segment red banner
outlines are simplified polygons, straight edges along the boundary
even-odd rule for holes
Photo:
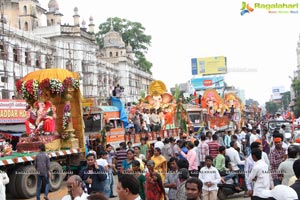
[[[21,100],[0,100],[0,124],[5,124],[20,123],[24,123],[26,118],[26,113],[25,109],[27,104],[26,103],[25,101]]]
[[[204,80],[203,83],[204,86],[212,86],[213,82],[212,84],[212,80]]]

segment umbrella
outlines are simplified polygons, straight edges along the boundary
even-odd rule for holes
[[[39,81],[40,82],[47,78],[52,79],[57,79],[61,81],[62,82],[68,77],[73,77],[71,78],[79,79],[79,74],[76,72],[71,72],[65,69],[57,68],[54,68],[50,69],[45,69],[34,71],[28,74],[24,77],[23,76],[22,81],[35,80]]]

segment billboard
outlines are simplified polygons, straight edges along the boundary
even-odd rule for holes
[[[24,123],[26,118],[26,113],[25,109],[27,104],[24,100],[0,100],[0,124],[22,123]]]
[[[220,89],[224,87],[224,77],[222,76],[219,76],[215,77],[207,77],[197,78],[191,79],[191,84],[194,88],[195,90],[200,91],[198,90],[215,89]]]
[[[284,86],[275,86],[277,87],[272,87],[272,94],[273,100],[280,100],[282,97],[281,93],[284,93],[285,91],[285,90]]]
[[[227,72],[227,70],[226,57],[222,56],[218,56],[220,57],[215,57],[197,58],[192,58],[191,62],[192,66],[192,75],[207,75],[222,74],[226,74]]]

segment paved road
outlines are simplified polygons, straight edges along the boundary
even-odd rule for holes
[[[63,196],[65,196],[67,193],[66,183],[64,182],[60,190],[54,192],[50,192],[48,196],[50,200],[61,200]],[[233,196],[228,197],[228,199],[241,200],[250,200],[250,198],[245,198],[243,197],[244,193],[242,191],[241,193],[233,195]],[[8,194],[7,199],[8,200],[25,200],[23,199],[19,199],[11,198]],[[117,195],[116,188],[117,184],[114,184],[114,194]],[[110,200],[119,200],[119,198],[110,198]],[[114,177],[115,183],[117,183],[117,176]],[[34,198],[26,199],[27,200],[36,200],[35,196]],[[41,199],[43,199],[43,193],[41,196]]]

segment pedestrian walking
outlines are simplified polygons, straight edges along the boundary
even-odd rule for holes
[[[146,175],[146,195],[147,199],[156,200],[161,200],[166,199],[165,192],[165,188],[164,190],[162,179],[159,173],[155,172],[154,170],[155,164],[153,160],[149,160],[147,163],[148,172]]]
[[[157,148],[154,149],[154,154],[151,158],[151,160],[153,160],[155,164],[154,168],[155,172],[159,173],[163,182],[164,182],[165,178],[165,174],[167,173],[167,162],[165,158],[161,155],[161,149],[157,147]]]
[[[146,177],[142,174],[142,170],[140,168],[140,162],[137,160],[133,160],[132,163],[132,167],[134,176],[137,178],[139,185],[139,195],[142,200],[145,200],[146,182]]]
[[[171,170],[168,172],[165,180],[164,185],[165,188],[169,188],[168,195],[168,200],[175,200],[176,198],[177,187],[178,173],[178,168],[177,163],[178,159],[174,157],[172,157],[169,162]]]
[[[50,185],[49,179],[50,175],[50,159],[48,155],[47,156],[45,146],[46,145],[43,144],[39,145],[40,152],[37,155],[34,162],[35,169],[38,171],[37,179],[36,199],[39,200],[40,200],[40,196],[42,183],[43,181],[45,185],[44,198],[45,200],[49,200],[48,196]]]
[[[106,173],[107,178],[106,179],[104,182],[104,192],[105,196],[109,198],[111,193],[110,188],[109,170],[111,166],[108,164],[107,159],[108,153],[106,151],[102,151],[100,155],[100,159],[97,159],[96,161],[98,165],[98,166],[102,166],[104,169]]]
[[[267,164],[263,161],[262,157],[262,153],[261,149],[255,148],[253,150],[252,148],[251,154],[252,158],[255,163],[253,168],[249,176],[250,181],[253,183],[253,196],[251,199],[255,200],[268,199],[268,196],[265,196],[263,191],[265,190],[269,190],[270,188],[270,177],[268,173],[267,173],[269,168]],[[249,193],[250,195],[252,194],[250,193]]]

